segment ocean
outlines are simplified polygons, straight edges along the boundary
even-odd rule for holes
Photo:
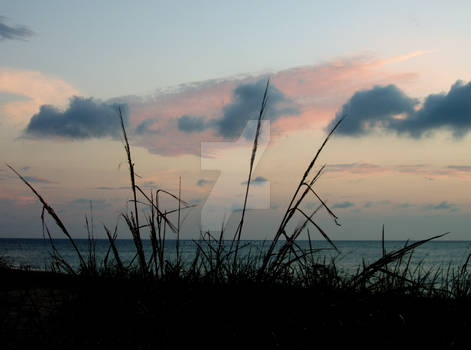
[[[457,268],[462,266],[471,252],[471,241],[454,241],[438,240],[428,242],[414,250],[411,261],[412,268],[419,265],[424,269],[433,268],[439,268],[445,271],[448,267]],[[38,239],[32,239],[2,238],[0,242],[0,256],[12,265],[19,267],[28,267],[32,269],[48,269],[52,260],[50,256],[51,248],[48,240]],[[340,254],[332,250],[325,250],[315,254],[319,259],[328,261],[335,259],[336,266],[341,270],[347,273],[353,273],[364,263],[371,263],[378,259],[382,256],[382,241],[333,241],[340,251]],[[67,239],[55,239],[54,243],[61,254],[71,266],[78,267],[79,263],[75,252]],[[121,257],[124,262],[130,262],[135,254],[134,241],[121,239],[116,241],[116,245]],[[180,240],[180,247],[181,255],[184,261],[191,261],[196,251],[196,244],[191,240]],[[254,240],[250,241],[242,241],[241,245],[248,245],[240,255],[247,254],[250,250],[252,254],[268,247],[270,242]],[[96,239],[96,255],[98,261],[102,261],[109,247],[108,239]],[[169,240],[165,242],[167,260],[173,260],[176,255],[176,241]],[[406,241],[385,241],[385,246],[387,253],[405,246]],[[84,239],[76,239],[76,244],[86,258],[88,249],[88,241]],[[312,241],[313,248],[329,248],[327,241]],[[149,240],[142,241],[146,251],[150,257],[151,244]],[[309,241],[297,241],[302,248],[309,248]]]

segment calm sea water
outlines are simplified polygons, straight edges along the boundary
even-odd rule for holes
[[[411,260],[413,267],[420,263],[423,268],[438,267],[445,269],[450,265],[457,267],[462,266],[471,250],[471,241],[440,241],[431,241],[415,249]],[[34,269],[46,269],[51,261],[50,254],[51,250],[49,241],[40,239],[0,239],[0,256],[16,266],[28,266]],[[346,272],[354,272],[363,262],[370,263],[381,257],[382,253],[381,241],[334,241],[341,253],[337,254],[333,251],[321,251],[317,256],[328,261],[334,257],[337,266]],[[57,248],[64,258],[73,266],[78,267],[78,259],[69,241],[65,239],[58,239],[54,241]],[[132,240],[117,240],[116,244],[123,261],[131,261],[135,254],[135,248]],[[184,260],[189,261],[194,255],[196,251],[196,244],[190,240],[182,240],[180,244],[181,254]],[[96,244],[96,254],[101,262],[108,249],[109,244],[106,239],[97,239]],[[259,241],[243,241],[242,245],[247,243],[252,253],[268,248],[269,242]],[[166,244],[166,255],[168,260],[175,258],[176,250],[176,242],[170,239]],[[405,241],[385,241],[385,247],[388,252],[404,247]],[[86,239],[79,239],[75,242],[86,257],[88,249],[88,243]],[[328,242],[323,241],[313,241],[313,248],[329,248]],[[309,248],[307,241],[298,241],[299,245],[304,248]],[[150,241],[144,241],[145,249],[150,253]],[[250,250],[246,247],[245,254]]]

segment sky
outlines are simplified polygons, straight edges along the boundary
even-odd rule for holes
[[[380,239],[383,223],[387,239],[421,239],[449,231],[447,239],[470,240],[471,181],[471,94],[470,3],[465,1],[363,2],[267,1],[10,1],[0,0],[0,237],[41,237],[41,204],[5,164],[11,165],[29,181],[56,210],[75,237],[86,237],[85,218],[92,206],[96,236],[104,237],[103,225],[120,227],[119,238],[129,238],[119,214],[129,211],[130,185],[117,108],[123,111],[139,185],[148,191],[162,189],[178,194],[180,181],[182,198],[195,206],[183,213],[182,238],[197,238],[202,230],[216,230],[225,224],[226,232],[233,232],[238,221],[247,176],[256,120],[268,78],[268,103],[248,201],[249,208],[242,239],[271,239],[305,170],[329,130],[342,116],[346,116],[325,148],[314,170],[326,164],[325,171],[316,183],[316,191],[340,219],[337,226],[324,209],[315,215],[318,223],[334,240]],[[313,195],[303,202],[303,209],[313,211],[320,203]],[[161,203],[170,210],[176,206],[169,197]],[[309,227],[312,237],[322,239],[314,227]]]

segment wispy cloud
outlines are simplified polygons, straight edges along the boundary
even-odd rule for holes
[[[214,183],[214,181],[203,179],[199,179],[196,184],[198,185],[196,186],[203,187],[209,185],[213,183]]]
[[[430,204],[425,206],[425,209],[430,210],[444,210],[457,211],[458,209],[455,205],[446,201],[442,201],[442,202],[435,204]]]
[[[50,181],[39,177],[31,176],[23,176],[24,179],[29,182],[34,183],[39,183],[50,184],[55,183]]]
[[[376,164],[359,162],[361,163],[341,163],[328,165],[326,168],[326,172],[333,173],[341,173],[362,174],[368,174],[383,173],[389,170],[382,166]]]
[[[140,187],[149,187],[153,188],[158,186],[156,182],[154,181],[148,180],[150,181],[144,181],[138,185],[142,186]]]
[[[35,33],[30,29],[23,25],[13,25],[13,26],[5,24],[7,18],[3,16],[0,16],[0,41],[5,40],[25,40],[32,36]]]
[[[110,191],[113,190],[128,190],[131,188],[128,186],[113,187],[103,186],[100,186],[95,188],[95,189],[100,190]]]
[[[391,205],[392,203],[391,201],[387,200],[384,200],[380,201],[369,201],[364,204],[364,208],[369,208],[375,206],[375,207],[380,206]]]
[[[327,165],[326,172],[339,175],[371,176],[379,176],[396,173],[404,175],[419,176],[431,180],[439,178],[452,178],[471,179],[471,166],[465,165],[434,166],[429,164],[389,165],[385,166],[377,164],[362,162],[357,163],[343,163]]]
[[[349,208],[354,206],[354,203],[349,201],[345,201],[343,202],[336,203],[331,207],[334,209],[344,209]]]
[[[415,207],[416,205],[411,203],[405,202],[403,203],[401,203],[396,206],[399,208],[408,208]]]
[[[450,165],[445,168],[449,169],[454,170],[462,172],[471,172],[471,165]]]
[[[251,180],[251,184],[256,185],[261,185],[267,182],[268,180],[265,178],[261,176],[257,176],[256,178]],[[243,185],[247,185],[247,181],[244,181],[240,184]]]

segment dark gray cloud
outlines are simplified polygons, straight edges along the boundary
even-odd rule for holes
[[[256,178],[251,180],[251,184],[256,185],[261,185],[268,181],[267,179],[261,176],[257,176]],[[245,181],[240,184],[242,185],[247,185],[247,181]]]
[[[460,165],[458,166],[454,165],[450,165],[446,168],[456,170],[464,172],[471,172],[471,166],[466,166]]]
[[[372,133],[377,127],[414,138],[419,138],[425,135],[429,135],[433,132],[442,129],[450,130],[456,138],[462,137],[471,130],[471,83],[465,84],[461,81],[457,81],[451,88],[448,93],[432,94],[426,97],[423,104],[418,109],[419,101],[409,97],[394,85],[382,86],[376,86],[371,89],[356,92],[337,114],[336,118],[329,124],[328,128],[332,127],[345,114],[347,117],[337,130],[338,134],[352,136],[362,136]]]
[[[218,133],[226,138],[238,137],[242,132],[249,120],[257,120],[262,100],[266,85],[266,80],[262,79],[254,83],[243,84],[239,86],[234,90],[232,103],[224,107],[223,112],[223,116],[217,121],[216,126]],[[299,109],[296,104],[273,85],[271,85],[268,97],[268,103],[264,119],[273,121],[284,115],[295,115],[300,113]]]
[[[455,205],[450,203],[446,201],[443,201],[437,204],[431,204],[426,206],[425,208],[431,210],[456,210],[456,209]]]
[[[154,124],[155,124],[155,120],[151,119],[147,119],[143,121],[136,127],[135,132],[137,135],[154,134],[158,133],[158,130],[154,130],[149,128]]]
[[[406,202],[404,203],[402,203],[397,206],[399,208],[408,208],[413,207],[416,205]]]
[[[197,186],[203,187],[205,186],[213,183],[213,181],[204,179],[199,179],[196,184],[197,184]]]
[[[429,168],[429,166],[424,164],[412,164],[410,165],[399,165],[394,167],[394,170],[398,171],[398,172],[406,174],[413,174],[427,172],[427,168]]]
[[[246,126],[249,120],[257,120],[259,113],[262,100],[266,85],[266,79],[262,79],[254,83],[248,83],[239,85],[233,92],[233,101],[223,108],[223,115],[217,118],[206,121],[205,117],[194,117],[185,115],[178,119],[178,128],[182,131],[189,132],[202,131],[209,128],[214,128],[218,135],[228,138],[239,137]],[[267,108],[265,112],[265,119],[273,121],[282,116],[288,116],[295,115],[300,113],[298,106],[287,96],[273,85],[271,85],[269,91]]]
[[[383,200],[381,201],[371,201],[367,202],[364,204],[364,208],[369,208],[373,206],[388,205],[392,204],[391,201],[387,200]]]
[[[391,123],[395,121],[393,116],[405,113],[413,113],[418,101],[408,97],[399,89],[392,84],[387,86],[376,86],[369,90],[364,90],[356,92],[337,114],[336,118],[329,124],[330,129],[342,116],[346,115],[347,117],[337,130],[337,133],[353,136],[361,136],[370,133],[375,126],[389,128]]]
[[[366,163],[340,163],[338,164],[332,164],[327,166],[326,168],[328,172],[345,172],[362,173],[371,170],[380,170],[381,168],[382,167],[376,164]]]
[[[0,16],[0,41],[5,40],[25,40],[34,34],[32,30],[25,26],[20,25],[10,26],[6,24],[6,17]]]
[[[156,187],[158,186],[156,182],[152,181],[146,181],[142,183],[138,186],[145,187]]]
[[[200,198],[193,198],[195,199],[191,199],[187,202],[190,204],[196,205],[202,202],[203,200]]]
[[[49,184],[54,183],[48,180],[33,176],[23,176],[23,178],[27,181],[31,183],[40,183]]]
[[[47,105],[41,105],[39,113],[32,117],[24,132],[26,136],[41,138],[54,137],[62,137],[72,139],[81,139],[111,137],[118,137],[121,132],[120,119],[119,121],[118,107],[121,107],[124,112],[125,123],[127,124],[127,105],[109,104],[90,98],[76,97],[71,98],[68,108],[63,112],[53,106]]]
[[[345,202],[336,203],[331,207],[334,209],[343,209],[347,208],[355,206],[353,205],[355,204],[349,201],[345,201]]]
[[[185,115],[177,119],[178,129],[185,132],[200,132],[210,127],[210,123],[206,122],[204,117]]]

